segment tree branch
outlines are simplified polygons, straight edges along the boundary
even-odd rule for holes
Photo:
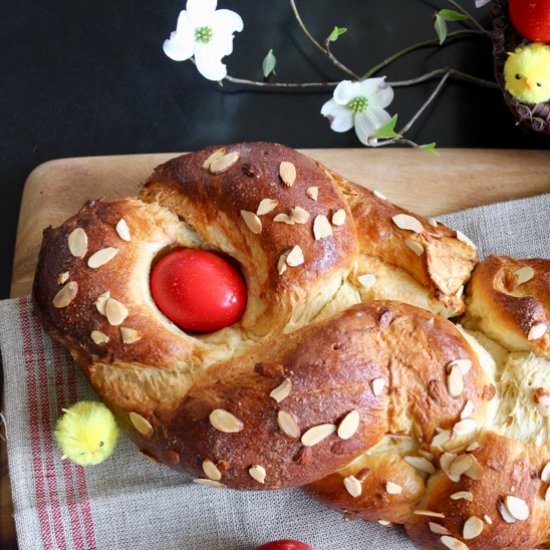
[[[488,36],[490,35],[489,31],[488,31],[462,6],[454,0],[447,0],[452,5],[470,20],[471,23],[481,32]]]

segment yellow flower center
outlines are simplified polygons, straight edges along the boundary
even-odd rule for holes
[[[213,36],[213,32],[211,28],[206,26],[195,28],[195,41],[207,44],[212,40]]]
[[[357,96],[347,103],[347,107],[354,112],[357,113],[363,112],[367,108],[368,104],[368,99],[363,96]]]

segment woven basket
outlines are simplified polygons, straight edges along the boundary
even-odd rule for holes
[[[492,13],[493,25],[493,46],[495,77],[497,82],[502,88],[505,101],[520,125],[529,130],[541,136],[550,137],[550,101],[536,104],[526,104],[511,96],[504,88],[503,68],[509,52],[513,52],[518,46],[532,42],[520,35],[513,26],[508,16],[508,0],[494,0]]]

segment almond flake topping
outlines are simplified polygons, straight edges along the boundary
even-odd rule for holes
[[[424,248],[422,244],[409,238],[405,239],[405,245],[411,250],[418,256],[422,255],[424,251]]]
[[[242,431],[243,427],[244,427],[242,421],[238,419],[235,415],[223,409],[214,409],[209,416],[210,424],[217,430],[226,433],[236,433]]]
[[[465,405],[461,413],[460,418],[463,420],[468,418],[473,414],[474,410],[474,403],[470,400],[468,400]]]
[[[535,273],[533,268],[529,266],[525,266],[518,269],[513,273],[517,279],[517,284],[520,285],[530,280],[534,277]]]
[[[279,275],[281,275],[286,271],[287,267],[286,262],[287,254],[282,254],[279,258],[277,266],[277,270]]]
[[[460,421],[454,425],[453,430],[453,434],[459,437],[471,434],[477,429],[477,422],[473,419],[467,418]]]
[[[318,193],[319,189],[315,186],[311,186],[306,189],[306,196],[311,199],[315,201],[318,199]]]
[[[337,226],[341,226],[345,223],[346,217],[346,211],[343,209],[339,209],[333,214],[332,219],[331,221],[333,225]]]
[[[453,366],[459,366],[461,371],[464,376],[469,372],[472,366],[472,361],[469,359],[463,358],[461,359],[455,359],[449,362],[446,366],[447,373],[448,371],[449,373]]]
[[[306,224],[309,220],[310,216],[309,212],[300,206],[295,207],[291,208],[291,218],[295,223],[300,224]]]
[[[74,257],[79,258],[83,258],[87,252],[88,242],[88,238],[86,232],[81,228],[76,228],[69,234],[68,239],[68,244],[69,250]]]
[[[109,342],[110,338],[107,335],[100,331],[96,330],[92,331],[90,336],[91,336],[92,341],[98,345],[101,345]]]
[[[255,234],[260,234],[262,230],[262,223],[259,217],[255,213],[241,209],[240,213],[245,223],[250,231]]]
[[[492,525],[493,521],[489,515],[485,514],[484,516],[484,520],[488,525]]]
[[[428,218],[427,219],[428,223],[433,227],[438,227],[439,220],[435,219],[437,218],[430,217]]]
[[[467,491],[460,491],[450,495],[451,500],[466,500],[470,502],[473,502],[473,496],[471,492]]]
[[[366,274],[359,275],[357,278],[358,282],[366,289],[368,289],[372,287],[376,282],[376,277],[374,274],[370,273],[364,273]]]
[[[468,540],[475,538],[481,534],[484,528],[483,521],[477,517],[471,515],[466,521],[463,527],[463,539]]]
[[[460,476],[470,469],[472,465],[472,456],[469,454],[461,454],[453,460],[449,467],[449,473],[454,476]]]
[[[250,468],[249,471],[250,476],[254,479],[259,483],[264,484],[265,482],[266,475],[266,471],[264,467],[260,465],[255,465]]]
[[[473,452],[477,450],[481,447],[479,443],[476,441],[471,442],[466,448],[466,452]]]
[[[456,454],[445,452],[441,454],[439,459],[440,467],[450,480],[456,483],[460,482],[460,476],[451,473],[450,470],[451,465],[456,458]]]
[[[88,267],[95,269],[100,267],[106,264],[114,258],[118,254],[119,250],[113,247],[107,247],[97,251],[89,257],[87,263]]]
[[[414,456],[405,456],[403,460],[416,469],[423,472],[430,474],[434,473],[436,470],[434,466],[428,459],[424,457]]]
[[[128,310],[122,303],[117,300],[113,298],[108,298],[105,303],[104,307],[105,311],[105,315],[108,321],[111,325],[116,326],[121,325],[128,316]]]
[[[530,341],[541,339],[546,333],[548,329],[547,323],[541,322],[535,324],[530,328],[527,339]]]
[[[115,229],[119,237],[123,240],[127,242],[131,241],[131,234],[127,223],[124,218],[121,218],[117,223],[115,227]]]
[[[379,396],[381,396],[384,390],[386,383],[384,379],[382,378],[377,378],[371,381],[371,387],[374,395],[378,397]]]
[[[351,496],[355,498],[359,497],[362,493],[362,484],[355,476],[351,475],[343,479],[343,482],[346,490]]]
[[[386,520],[379,520],[377,521],[380,525],[385,526],[390,526],[391,524],[391,522]]]
[[[202,463],[202,467],[203,471],[207,477],[211,480],[216,481],[220,481],[222,477],[222,474],[218,467],[209,459],[205,459]]]
[[[424,229],[420,221],[416,218],[410,215],[406,214],[399,214],[392,217],[392,221],[398,228],[412,231],[416,233],[423,233]]]
[[[471,466],[465,473],[466,476],[474,480],[479,481],[483,478],[483,468],[474,455],[468,455],[472,458],[472,462]]]
[[[304,257],[302,249],[299,245],[295,245],[289,252],[286,258],[286,264],[291,267],[296,267],[304,263]]]
[[[291,187],[294,183],[296,179],[296,170],[295,166],[292,162],[286,161],[281,161],[279,168],[279,173],[280,177],[283,182],[287,187]]]
[[[321,214],[316,216],[313,223],[313,233],[316,241],[333,235],[332,228],[326,216]]]
[[[444,535],[449,534],[449,533],[448,529],[441,525],[437,523],[433,522],[429,522],[429,526],[430,530],[431,531],[436,534]]]
[[[445,514],[428,510],[418,509],[413,512],[413,514],[423,516],[439,518],[445,518]]]
[[[472,249],[477,250],[477,247],[465,234],[460,231],[456,231],[456,238],[460,241],[472,248]]]
[[[464,385],[463,376],[461,368],[457,365],[453,365],[450,370],[449,374],[447,376],[447,387],[450,397],[457,397],[461,395],[464,389]]]
[[[193,481],[198,484],[205,485],[215,488],[225,488],[225,485],[217,481],[209,479],[194,479]]]
[[[545,492],[545,496],[544,497],[545,502],[549,502],[550,504],[550,486],[548,486]]]
[[[440,539],[442,543],[448,548],[452,550],[469,550],[469,548],[466,544],[455,538],[451,536],[444,535]]]
[[[70,275],[68,271],[65,271],[59,275],[57,280],[58,284],[63,284],[69,280]]]
[[[275,209],[278,203],[275,199],[265,198],[260,201],[255,215],[259,216],[264,215],[269,213]]]
[[[526,520],[529,516],[529,509],[527,503],[523,499],[513,496],[509,495],[504,498],[504,504],[507,510],[511,516],[517,520],[522,521]]]
[[[222,149],[218,149],[209,155],[205,160],[201,166],[205,169],[210,169],[211,164],[216,160],[224,156],[226,151],[223,147]]]
[[[374,189],[373,193],[376,197],[382,200],[387,200],[386,194],[385,196],[382,192],[375,190]]]
[[[500,502],[498,506],[498,510],[502,518],[506,523],[510,523],[511,524],[516,522],[517,520],[508,512],[507,508],[504,503],[505,502]]]
[[[387,493],[389,494],[396,495],[401,494],[403,490],[402,486],[399,485],[389,480],[386,484],[385,488]]]
[[[59,309],[66,307],[73,301],[76,296],[78,292],[78,283],[74,281],[70,281],[63,287],[57,292],[52,301],[54,307]]]
[[[274,222],[279,223],[284,223],[288,225],[293,225],[296,223],[295,222],[288,214],[284,213],[278,213],[273,219]]]
[[[152,436],[154,430],[150,422],[145,418],[141,415],[135,412],[129,412],[129,418],[132,424],[137,431],[141,434],[148,438]]]
[[[309,447],[315,446],[331,435],[336,431],[336,426],[330,423],[326,423],[311,428],[304,433],[301,438],[301,441],[304,446]]]
[[[337,434],[340,439],[346,440],[351,438],[356,432],[359,426],[360,422],[360,417],[359,412],[354,410],[348,413],[343,419],[338,427]]]
[[[550,462],[548,462],[544,467],[541,473],[541,480],[546,483],[550,482]]]
[[[290,394],[292,387],[291,379],[285,378],[282,383],[272,390],[269,395],[278,403],[284,400]]]
[[[141,334],[135,329],[128,327],[121,327],[120,330],[122,342],[125,344],[131,344],[136,342],[141,339]]]
[[[445,443],[451,438],[451,434],[450,430],[442,430],[434,436],[431,442],[431,446],[438,447],[439,447]]]
[[[110,291],[107,291],[98,296],[99,297],[95,300],[95,304],[96,308],[101,315],[105,315],[105,305],[107,301],[110,297]]]
[[[277,419],[277,423],[282,432],[288,436],[293,439],[299,439],[300,435],[300,429],[293,416],[289,413],[282,410],[278,412]]]
[[[226,154],[220,157],[213,160],[210,165],[209,169],[212,174],[218,174],[223,172],[227,170],[236,163],[240,156],[238,152],[234,151]]]

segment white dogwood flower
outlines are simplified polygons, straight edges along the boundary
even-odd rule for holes
[[[321,110],[321,114],[329,119],[331,129],[337,132],[345,132],[354,127],[359,140],[366,145],[373,145],[373,135],[392,118],[385,109],[392,101],[394,96],[393,90],[385,81],[385,77],[380,78],[371,78],[361,81],[341,81],[334,90],[333,98],[324,104]]]
[[[187,0],[186,10],[181,11],[178,18],[176,30],[172,32],[169,40],[164,41],[163,48],[166,55],[176,61],[183,61],[193,57],[198,70],[206,79],[218,81],[224,78],[227,73],[226,65],[221,62],[222,58],[232,53],[234,33],[242,31],[243,27],[242,18],[235,12],[226,9],[216,10],[218,0]]]

